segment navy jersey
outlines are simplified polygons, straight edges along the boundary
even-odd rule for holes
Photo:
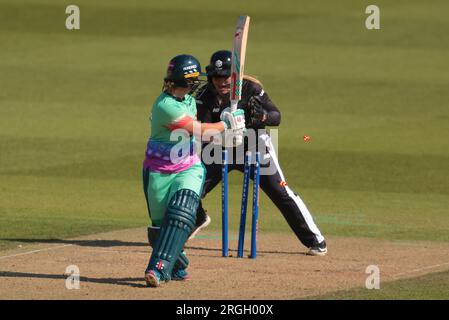
[[[267,113],[267,117],[265,121],[256,128],[247,124],[247,128],[262,129],[266,126],[279,126],[281,117],[280,112],[260,85],[252,81],[244,79],[242,86],[242,98],[238,104],[238,108],[244,110],[245,112],[246,123],[249,124],[249,115],[248,102],[251,97],[258,96],[263,108]],[[224,109],[230,106],[229,96],[225,97],[221,97],[216,91],[212,83],[209,83],[199,90],[196,95],[197,111],[197,118],[199,122],[214,123],[220,121],[220,115],[223,110]]]

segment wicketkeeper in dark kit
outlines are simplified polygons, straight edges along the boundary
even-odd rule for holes
[[[308,254],[321,256],[327,253],[326,242],[303,201],[294,191],[290,189],[282,172],[273,146],[270,137],[265,130],[260,130],[258,139],[259,143],[264,143],[267,150],[266,154],[269,155],[269,165],[275,168],[275,173],[270,175],[260,175],[260,186],[281,212],[291,228],[303,245],[309,248]],[[231,61],[231,51],[220,50],[214,53],[207,68],[208,84],[199,90],[196,95],[197,111],[198,121],[211,123],[219,122],[222,111],[230,105]],[[259,81],[253,77],[245,76],[242,87],[242,98],[237,107],[244,110],[246,127],[254,129],[263,129],[267,126],[279,126],[281,118],[280,111],[270,99]],[[203,199],[221,180],[221,163],[205,164],[207,172],[203,192]],[[199,230],[209,224],[210,219],[200,203],[197,212],[196,228],[190,238],[194,237]],[[243,172],[244,164],[229,164],[229,171],[236,169]]]

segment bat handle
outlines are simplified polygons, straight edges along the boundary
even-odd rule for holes
[[[238,100],[233,100],[232,102],[231,100],[230,106],[231,112],[233,112],[237,110],[238,104]]]
[[[232,141],[231,141],[230,145],[226,144],[229,146],[238,146],[242,144],[243,142],[243,137],[241,136],[234,136],[236,137],[232,137]],[[231,112],[233,112],[237,110],[238,104],[238,100],[231,100],[230,106]]]

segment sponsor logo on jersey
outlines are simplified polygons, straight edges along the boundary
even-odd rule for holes
[[[259,96],[263,96],[265,93],[263,89],[262,89],[259,95]]]
[[[216,108],[215,108],[211,111],[215,112],[219,112],[220,110],[220,108],[218,107]]]

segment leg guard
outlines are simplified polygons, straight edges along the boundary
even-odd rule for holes
[[[160,232],[154,245],[152,255],[147,270],[156,270],[163,275],[163,280],[167,281],[171,279],[171,274],[176,262],[179,257],[187,239],[195,225],[196,213],[199,201],[199,197],[194,191],[187,189],[181,189],[172,198],[169,203]]]
[[[188,267],[189,263],[189,259],[188,259],[186,254],[184,250],[182,250],[178,258],[175,263],[174,270],[175,271],[179,269],[185,269]]]
[[[151,246],[152,248],[160,232],[160,227],[148,227],[147,230],[147,236],[150,247]]]
[[[184,251],[182,251],[175,263],[174,272],[178,269],[185,269],[189,266],[189,261]],[[153,248],[153,246],[156,241],[156,240],[159,235],[160,231],[160,227],[148,227],[147,231],[148,241],[151,247]]]

